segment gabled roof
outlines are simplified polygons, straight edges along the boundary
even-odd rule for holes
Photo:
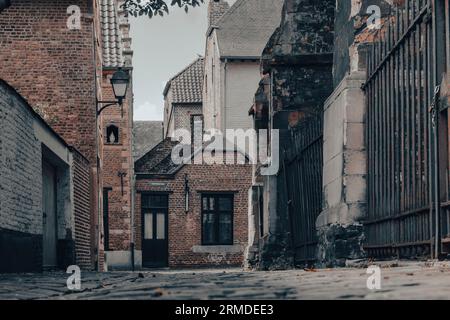
[[[151,150],[159,143],[163,140],[163,127],[161,121],[135,121],[133,124],[133,154],[135,161],[141,157]]]
[[[172,89],[172,103],[201,103],[202,101],[203,80],[204,70],[204,60],[202,56],[193,62],[180,72],[168,81],[163,93],[165,97],[169,90]]]
[[[124,61],[122,53],[121,38],[119,27],[118,11],[116,0],[101,0],[100,3],[101,25],[103,54],[103,67],[123,67]]]
[[[139,173],[152,174],[167,174],[173,169],[177,167],[171,160],[172,149],[180,142],[172,141],[172,138],[167,138],[158,144],[151,150],[144,155],[135,162],[135,171],[138,175]]]
[[[236,58],[240,57],[247,58],[259,58],[263,50],[269,39],[281,22],[281,11],[283,6],[284,0],[237,0],[231,8],[221,17],[217,23],[217,34],[220,57]]]
[[[138,177],[172,177],[178,173],[186,164],[175,164],[172,159],[172,149],[181,143],[180,142],[174,141],[169,137],[168,137],[135,162],[135,172]],[[195,158],[197,154],[204,151],[213,152],[223,152],[224,154],[232,152],[242,154],[245,158],[248,164],[249,159],[244,150],[229,148],[224,137],[222,148],[217,148],[213,142],[215,139],[204,142],[202,147],[191,153],[191,161]],[[188,147],[192,147],[190,144]]]

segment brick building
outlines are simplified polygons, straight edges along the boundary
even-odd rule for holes
[[[122,64],[130,74],[130,55],[128,29],[125,14],[117,10],[121,1],[98,0],[60,1],[49,0],[43,1],[20,0],[11,2],[11,6],[2,11],[0,17],[0,77],[16,90],[67,145],[77,150],[72,157],[81,165],[74,167],[74,172],[79,173],[80,180],[73,179],[75,222],[72,239],[75,233],[75,249],[81,254],[86,255],[79,264],[85,268],[103,270],[104,265],[103,198],[103,179],[118,192],[117,202],[123,201],[123,215],[117,214],[128,228],[127,235],[123,240],[117,240],[119,249],[125,247],[127,251],[131,244],[131,192],[133,163],[131,150],[132,126],[132,97],[131,88],[123,107],[124,115],[122,119],[120,108],[111,107],[104,111],[104,117],[97,117],[97,101],[113,99],[109,77]],[[116,122],[123,133],[119,145],[108,144],[107,127]],[[102,168],[106,168],[103,157],[110,159],[120,159],[117,165],[121,167],[122,177],[117,177],[117,172],[106,171],[107,175],[103,177]],[[88,172],[83,171],[86,165],[90,166]],[[124,187],[123,197],[121,191],[122,179]],[[121,61],[113,59],[120,56]],[[58,234],[64,235],[65,231]]]
[[[69,145],[41,118],[18,92],[4,81],[0,80],[0,161],[0,272],[33,272],[56,268],[65,268],[69,265],[76,264],[85,269],[92,269],[90,242],[89,162],[79,151]]]
[[[191,121],[197,116],[202,116],[202,85],[204,70],[204,58],[198,58],[187,67],[168,81],[163,93],[165,99],[164,118],[164,138],[168,137],[173,138],[176,130],[181,129],[185,129],[189,130],[191,126]],[[184,143],[189,143],[190,133],[185,138],[188,140]]]
[[[54,130],[70,145],[76,147],[87,160],[91,166],[88,181],[91,188],[88,197],[90,212],[89,228],[91,234],[87,237],[91,243],[91,267],[96,266],[98,247],[98,226],[95,216],[98,211],[98,189],[96,132],[96,61],[100,60],[94,53],[101,52],[93,40],[93,36],[98,36],[98,9],[95,1],[11,1],[11,6],[0,14],[0,40],[2,44],[0,48],[1,77],[17,90]],[[67,24],[71,13],[67,9],[72,5],[76,5],[80,9],[81,15],[79,20],[81,29],[69,29]]]
[[[168,137],[137,160],[135,164],[136,177],[135,224],[137,249],[142,251],[142,263],[144,267],[187,267],[232,266],[242,265],[247,236],[248,192],[251,185],[251,168],[249,164],[236,165],[220,164],[213,159],[225,150],[220,150],[214,155],[207,142],[199,150],[191,145],[203,139],[202,108],[203,59],[199,58],[176,76],[169,81],[164,92],[167,112],[164,125]],[[172,153],[181,148],[192,156],[183,153],[183,157],[189,157],[189,161],[178,164],[172,160]],[[195,158],[193,150],[197,156],[203,151],[205,155],[202,161],[190,162]],[[185,130],[180,135],[174,131],[180,129]],[[235,156],[235,151],[230,151]],[[178,142],[181,137],[182,143]]]
[[[131,83],[128,90],[127,97],[122,106],[111,107],[104,110],[101,114],[101,133],[103,144],[102,149],[103,209],[103,237],[105,252],[105,265],[107,269],[120,268],[132,269],[131,249],[133,249],[132,234],[132,191],[134,164],[132,155],[133,123],[133,92]],[[119,68],[126,70],[132,77],[132,60],[131,39],[129,35],[129,26],[127,14],[120,8],[122,1],[108,0],[101,0],[102,67],[102,100],[109,101],[115,100],[111,85],[111,77]]]
[[[248,191],[251,185],[251,165],[201,164],[174,165],[171,159],[172,149],[177,145],[168,138],[136,162],[136,199],[135,203],[136,239],[137,248],[142,251],[143,267],[183,267],[238,266],[243,264],[244,251],[247,241]]]

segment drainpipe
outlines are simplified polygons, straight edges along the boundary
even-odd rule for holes
[[[226,134],[226,120],[227,114],[226,110],[227,104],[227,75],[228,59],[226,58],[224,62],[224,86],[223,105],[223,109],[222,126],[223,134]]]
[[[130,212],[131,214],[131,236],[130,248],[131,252],[131,263],[132,271],[135,272],[135,238],[134,240],[135,234],[134,230],[135,224],[135,181],[134,158],[134,149],[133,118],[133,113],[134,99],[132,94],[129,95],[132,96],[128,105],[129,111],[129,123],[131,130],[131,156],[130,154],[131,159],[130,163],[131,177],[131,198],[130,202],[131,208]]]
[[[101,236],[101,225],[102,205],[101,201],[102,197],[102,187],[100,177],[100,169],[101,165],[99,155],[99,140],[100,142],[98,129],[99,123],[99,118],[97,115],[97,111],[95,110],[95,149],[96,173],[97,195],[97,219],[96,226],[94,226],[94,244],[95,242],[94,252],[96,249],[97,253],[93,257],[97,260],[95,266],[96,270],[100,271],[100,258]],[[93,48],[92,52],[93,56],[94,78],[93,80],[94,84],[94,100],[97,101],[99,92],[97,84],[98,77],[97,68],[97,46],[96,35],[95,16],[94,8],[90,7],[89,17],[91,15],[92,38]],[[95,109],[97,109],[97,104],[95,104]]]

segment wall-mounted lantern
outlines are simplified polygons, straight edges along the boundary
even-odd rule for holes
[[[115,105],[119,105],[121,108],[122,118],[123,116],[123,100],[125,99],[128,89],[130,83],[130,79],[129,74],[125,71],[123,69],[119,68],[113,75],[111,79],[111,83],[112,87],[116,100],[117,101],[97,101],[97,118],[103,110],[111,106]],[[98,105],[106,104],[99,109],[98,110]]]

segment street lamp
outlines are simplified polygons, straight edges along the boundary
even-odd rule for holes
[[[117,101],[97,101],[97,116],[98,117],[104,109],[114,105],[119,105],[121,108],[122,116],[123,118],[123,100],[125,99],[128,89],[130,81],[129,74],[122,69],[120,67],[113,75],[111,79],[111,83],[112,87],[116,100]],[[98,106],[105,104],[99,110]]]

